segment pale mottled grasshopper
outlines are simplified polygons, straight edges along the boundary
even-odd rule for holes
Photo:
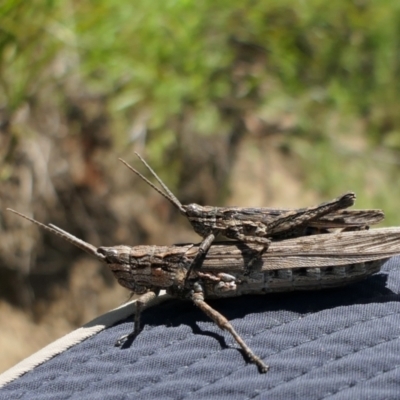
[[[129,337],[134,338],[140,331],[140,315],[143,305],[156,297],[161,289],[165,289],[170,294],[177,297],[191,300],[222,329],[228,331],[240,346],[250,361],[256,364],[262,373],[267,372],[269,368],[260,357],[253,353],[226,318],[206,303],[205,299],[209,298],[232,297],[247,294],[262,294],[281,291],[322,289],[345,285],[362,279],[378,271],[384,262],[390,257],[400,252],[400,228],[392,228],[319,234],[272,242],[267,252],[254,263],[254,256],[260,252],[259,247],[240,242],[229,242],[211,245],[200,270],[193,270],[187,277],[189,268],[199,251],[200,246],[191,244],[175,246],[134,246],[96,247],[83,241],[51,224],[47,226],[13,210],[8,210],[57,235],[106,263],[120,284],[141,297],[137,300],[133,332],[121,338],[117,343],[121,343]]]
[[[262,245],[260,253],[255,255],[255,259],[268,249],[272,239],[278,239],[302,236],[316,232],[327,232],[331,229],[353,230],[364,229],[370,225],[380,222],[384,217],[382,210],[342,210],[353,205],[356,197],[354,193],[350,192],[332,200],[319,205],[306,208],[292,209],[252,208],[202,206],[195,204],[182,205],[169,189],[141,156],[135,153],[161,186],[163,191],[158,188],[139,172],[124,161],[120,159],[126,166],[176,207],[181,213],[187,217],[193,228],[204,239],[199,247],[199,251],[190,268],[189,272],[198,265],[208,250],[217,235],[221,234],[228,238],[238,240],[245,243]]]

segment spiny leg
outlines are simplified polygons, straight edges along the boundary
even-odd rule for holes
[[[115,345],[120,346],[125,343],[129,340],[135,339],[141,331],[141,323],[140,325],[141,314],[143,307],[152,300],[157,297],[158,293],[153,291],[149,291],[138,298],[135,303],[135,308],[134,327],[133,331],[129,334],[124,335],[118,339]]]
[[[225,330],[229,332],[240,346],[246,355],[253,363],[257,365],[261,373],[265,373],[270,369],[259,357],[255,355],[235,330],[228,320],[221,314],[215,310],[206,303],[204,299],[204,294],[201,286],[198,282],[194,284],[194,289],[191,295],[191,298],[195,305],[198,307],[211,319],[223,330]]]
[[[188,270],[185,279],[185,287],[187,284],[187,282],[189,278],[192,271],[200,268],[205,257],[211,245],[215,238],[215,234],[211,233],[206,237],[205,237],[199,246],[198,251],[195,257],[188,268]]]
[[[269,236],[275,236],[281,234],[287,234],[301,227],[306,227],[309,223],[336,211],[347,208],[353,205],[356,197],[354,193],[350,192],[327,202],[319,204],[321,205],[291,211],[281,214],[276,220],[268,222],[267,226]]]

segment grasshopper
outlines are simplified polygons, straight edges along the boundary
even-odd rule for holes
[[[228,238],[264,246],[256,256],[255,260],[263,254],[268,248],[272,239],[279,239],[302,236],[308,234],[318,232],[327,232],[331,229],[356,230],[365,229],[383,219],[385,214],[380,210],[342,210],[353,205],[356,197],[353,192],[349,192],[328,202],[312,207],[296,209],[248,208],[234,207],[222,207],[202,206],[194,203],[186,205],[182,205],[169,189],[142,157],[137,153],[135,153],[161,186],[163,190],[158,188],[139,172],[122,159],[120,161],[172,204],[188,219],[194,229],[203,239],[200,245],[198,254],[189,270],[188,276],[192,269],[198,266],[219,233]]]
[[[187,278],[190,266],[198,254],[199,246],[191,244],[170,246],[139,246],[131,247],[123,245],[111,247],[96,247],[51,224],[45,225],[14,210],[8,210],[53,233],[95,257],[100,261],[105,262],[121,285],[140,296],[136,303],[133,332],[120,338],[117,342],[118,346],[130,338],[134,338],[141,332],[140,319],[142,307],[158,295],[160,290],[164,289],[171,295],[184,299],[189,299],[223,330],[229,332],[252,363],[256,364],[261,373],[267,372],[269,368],[260,357],[256,355],[244,341],[226,318],[206,302],[206,298],[232,297],[247,294],[260,294],[298,290],[311,290],[335,287],[358,281],[378,271],[387,259],[400,252],[400,228],[386,228],[371,230],[319,234],[278,241],[272,241],[268,252],[258,259],[258,263],[253,263],[254,255],[260,252],[259,247],[241,242],[229,242],[212,245],[203,261],[201,270],[193,270]]]

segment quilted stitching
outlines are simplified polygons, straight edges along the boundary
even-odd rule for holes
[[[400,391],[400,306],[399,302],[400,274],[400,256],[389,261],[381,272],[363,282],[344,288],[327,291],[255,296],[213,301],[212,305],[227,317],[253,350],[269,364],[272,369],[265,375],[259,374],[255,366],[247,362],[231,337],[220,330],[189,302],[170,301],[143,312],[145,329],[127,349],[113,347],[116,339],[132,329],[132,319],[125,320],[66,351],[0,389],[0,399],[80,399],[84,398],[141,399],[165,398],[182,399],[252,399],[257,398],[280,399],[303,398],[314,399],[365,398],[384,399],[397,398]]]

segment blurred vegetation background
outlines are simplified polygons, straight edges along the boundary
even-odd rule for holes
[[[1,0],[0,5],[0,223],[0,369],[5,369],[50,341],[124,301],[127,296],[104,267],[62,241],[47,234],[4,210],[10,206],[43,222],[51,222],[95,245],[135,244],[167,244],[199,240],[181,215],[118,162],[118,156],[141,168],[134,151],[142,154],[182,202],[215,205],[294,207],[314,204],[353,189],[358,195],[357,208],[384,208],[387,226],[400,224],[398,207],[400,167],[400,2],[393,0],[339,0],[329,3],[319,0],[229,0],[192,2],[187,0],[137,1],[90,0]]]

